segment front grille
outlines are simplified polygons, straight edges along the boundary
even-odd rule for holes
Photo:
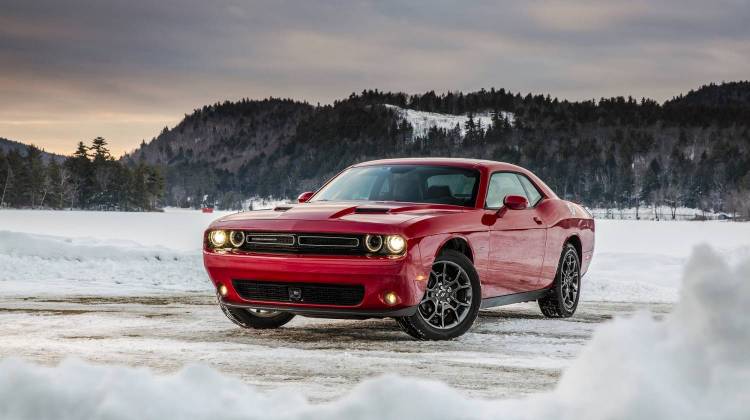
[[[233,285],[240,297],[247,300],[277,302],[288,302],[314,304],[348,306],[355,306],[362,301],[364,294],[364,287],[360,285],[340,285],[297,283],[265,282],[250,280],[233,280]],[[299,293],[299,298],[292,300],[291,295],[295,290],[289,289],[296,289]]]
[[[298,235],[298,245],[301,247],[329,247],[342,248],[355,249],[359,247],[359,239],[355,237],[324,236]]]
[[[364,247],[362,235],[349,235],[318,233],[299,233],[251,232],[245,232],[245,241],[239,249],[252,252],[287,253],[328,254],[363,255],[367,253]]]

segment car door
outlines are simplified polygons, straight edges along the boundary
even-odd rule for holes
[[[490,276],[486,297],[537,290],[543,262],[546,242],[546,226],[537,211],[536,206],[543,197],[532,183],[524,175],[511,172],[495,172],[490,179],[486,201],[487,215],[491,218],[490,233]],[[526,197],[529,201],[529,207],[521,210],[504,209],[503,200],[507,195],[517,195]]]

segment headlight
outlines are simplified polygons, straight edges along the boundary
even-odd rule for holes
[[[228,236],[226,232],[221,230],[217,230],[209,232],[209,240],[211,244],[215,247],[223,247],[227,242]]]
[[[229,235],[229,240],[232,245],[232,246],[237,247],[237,248],[242,246],[243,245],[245,240],[245,236],[244,232],[240,231],[231,231]]]
[[[383,244],[383,240],[382,236],[378,235],[369,235],[369,234],[365,236],[365,245],[368,251],[375,253],[381,250]]]
[[[387,251],[393,254],[400,254],[405,250],[406,246],[406,240],[402,237],[398,235],[389,235],[385,237],[385,243]]]

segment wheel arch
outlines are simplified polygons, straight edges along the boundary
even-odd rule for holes
[[[578,255],[579,263],[580,264],[583,258],[582,247],[582,243],[580,238],[577,234],[573,234],[567,238],[563,244],[563,248],[566,244],[570,244],[573,245],[576,250]]]
[[[464,255],[474,264],[474,253],[469,242],[465,237],[459,236],[451,236],[444,241],[438,248],[436,255],[440,255],[444,250],[453,250],[458,252]]]

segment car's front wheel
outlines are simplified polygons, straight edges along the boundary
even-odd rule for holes
[[[481,303],[481,288],[478,275],[471,261],[464,255],[454,251],[448,250],[440,254],[433,264],[424,296],[421,301],[415,314],[408,317],[397,318],[397,321],[404,331],[415,338],[423,340],[448,340],[462,335],[471,327],[477,316]]]
[[[271,329],[283,326],[294,318],[294,314],[286,312],[270,311],[259,309],[253,309],[237,308],[228,306],[219,301],[222,312],[233,322],[243,328],[262,329]]]

